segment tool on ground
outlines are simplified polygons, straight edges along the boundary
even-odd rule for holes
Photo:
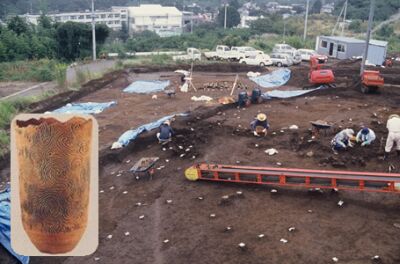
[[[169,98],[173,98],[171,97],[176,95],[176,91],[174,89],[170,89],[168,90],[164,90],[164,92]]]
[[[314,88],[318,86],[336,87],[335,86],[334,84],[335,80],[334,74],[332,70],[333,69],[322,68],[324,63],[323,61],[319,60],[319,56],[311,56],[310,61],[310,69],[309,76],[308,74],[310,84],[312,84],[312,87],[307,87],[310,88]]]
[[[154,167],[156,163],[159,159],[159,157],[144,157],[142,158],[134,164],[134,165],[130,170],[133,174],[134,176],[139,177],[144,175],[149,177],[151,180],[155,172]]]
[[[238,166],[211,164],[207,164],[203,163],[192,166],[185,171],[185,175],[187,179],[192,181],[201,180],[219,182],[224,182],[265,185],[273,185],[293,187],[336,189],[376,192],[400,193],[400,174],[388,173],[343,171],[315,170],[263,167]]]
[[[233,86],[231,90],[230,96],[232,96],[235,89],[236,85],[238,81],[239,76],[237,73],[234,81]]]
[[[321,130],[325,132],[323,133],[326,135],[328,130],[330,130],[332,126],[332,125],[325,121],[321,120],[316,120],[318,121],[312,121],[310,122],[312,126],[312,133],[314,136],[318,136],[319,135]]]

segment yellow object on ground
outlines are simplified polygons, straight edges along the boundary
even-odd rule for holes
[[[198,175],[198,170],[194,167],[193,166],[185,170],[185,176],[188,180],[193,181],[194,181],[198,180],[199,176]]]

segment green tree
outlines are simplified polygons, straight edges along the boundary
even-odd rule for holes
[[[322,4],[321,0],[316,0],[313,5],[310,11],[311,14],[319,14],[321,12]]]
[[[394,30],[393,26],[389,25],[385,24],[387,25],[383,25],[377,32],[378,36],[385,38],[388,38],[394,35]]]
[[[8,21],[7,25],[8,29],[13,31],[14,32],[18,35],[29,32],[29,27],[25,20],[22,18],[18,16],[14,16]]]
[[[237,26],[240,22],[240,15],[236,8],[231,7],[233,6],[228,6],[227,9],[227,22],[226,24],[227,28],[231,28]],[[219,10],[218,16],[217,17],[217,21],[218,25],[222,27],[224,26],[225,12],[225,7],[221,7]]]
[[[349,30],[351,30],[355,32],[360,32],[361,24],[361,20],[356,19],[358,20],[354,20],[350,23],[349,28]]]
[[[254,33],[259,34],[270,32],[272,31],[272,22],[269,17],[265,17],[267,18],[258,19],[252,22],[251,21],[250,28]]]
[[[52,28],[52,24],[51,19],[47,16],[43,14],[39,17],[38,21],[38,25],[43,28],[46,29],[48,29]]]

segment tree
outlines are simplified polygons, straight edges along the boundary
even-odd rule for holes
[[[29,32],[29,27],[25,20],[22,18],[18,16],[14,16],[9,20],[7,25],[8,29],[13,31],[14,32],[18,35]]]
[[[394,35],[394,30],[393,26],[389,25],[384,25],[378,30],[377,34],[381,37],[386,38],[388,38]]]
[[[101,45],[102,44],[103,44],[108,36],[109,36],[110,30],[106,25],[102,24],[96,24],[95,29],[96,39],[96,43]]]
[[[351,30],[355,32],[360,32],[361,25],[361,21],[359,20],[354,20],[350,23],[349,28],[349,30]]]
[[[319,14],[321,12],[322,4],[321,0],[316,0],[310,11],[311,14]]]
[[[232,0],[229,2],[229,6],[230,6],[236,9],[236,10],[240,8],[240,4],[239,4],[238,0]]]
[[[265,17],[267,18],[258,19],[254,21],[251,22],[250,27],[250,28],[254,33],[259,34],[270,32],[271,32],[272,28],[272,21],[269,19],[271,18]]]
[[[127,42],[126,41],[129,37],[129,31],[127,26],[126,23],[122,23],[122,27],[119,33],[119,37],[123,42]]]
[[[236,8],[229,6],[227,8],[227,22],[226,24],[227,28],[231,28],[237,26],[240,22],[240,15]],[[218,25],[222,27],[224,26],[225,12],[225,7],[221,7],[219,10],[218,16],[217,17],[217,21]]]
[[[38,25],[43,28],[45,29],[49,29],[53,27],[52,26],[51,19],[45,15],[43,14],[39,17],[38,21]]]

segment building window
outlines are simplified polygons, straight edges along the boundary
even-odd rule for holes
[[[113,14],[109,14],[108,17],[109,18],[113,18]]]
[[[120,24],[119,21],[114,21],[114,24]]]
[[[101,14],[101,18],[106,18],[106,15],[105,14]]]
[[[120,14],[115,14],[115,18],[119,18],[120,16]]]
[[[123,19],[126,19],[126,15],[121,15],[122,20]],[[133,17],[132,19],[134,20]]]
[[[79,18],[80,19],[84,19],[84,15],[80,15]]]
[[[91,15],[86,15],[86,19],[91,19]]]
[[[337,47],[338,52],[345,52],[345,45],[341,44],[338,44],[338,49]]]
[[[321,43],[321,47],[323,48],[327,48],[328,44],[327,41],[322,40]]]
[[[112,24],[112,21],[108,21],[107,24]]]
[[[72,20],[75,20],[76,18],[76,16],[70,16],[71,21]]]

